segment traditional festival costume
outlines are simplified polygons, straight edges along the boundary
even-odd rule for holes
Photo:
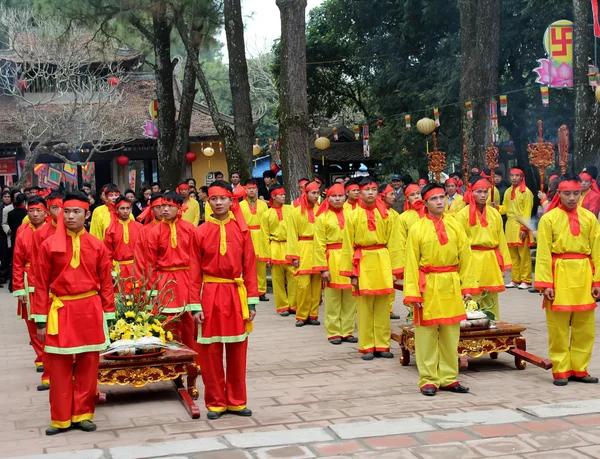
[[[268,260],[272,263],[271,272],[275,306],[278,313],[295,313],[297,309],[297,280],[294,276],[296,270],[290,260],[286,259],[286,248],[288,233],[288,227],[292,219],[293,209],[290,205],[274,206],[271,199],[269,204],[270,208],[264,213],[261,224],[262,244],[258,259]],[[285,190],[281,187],[270,192],[272,197],[278,194],[285,194]]]
[[[308,183],[310,183],[310,181],[305,179],[301,179],[298,183],[299,188],[303,191],[301,192],[304,193],[305,188]],[[295,209],[301,205],[302,193],[299,197],[292,201],[292,205]]]
[[[188,200],[183,202],[188,208],[182,213],[182,219],[190,223],[194,226],[198,226],[200,221],[200,205],[196,200],[192,198],[188,198]],[[181,184],[176,188],[176,192],[180,194],[180,190],[190,189],[189,185],[185,184]]]
[[[252,241],[256,256],[256,268],[258,283],[259,296],[265,295],[267,290],[266,263],[268,259],[260,257],[261,247],[265,244],[262,240],[261,223],[263,216],[268,210],[268,205],[264,201],[257,199],[251,203],[247,198],[240,202],[240,207],[251,235]],[[246,187],[248,188],[252,187],[257,188],[256,185],[251,184]]]
[[[591,181],[592,185],[591,188],[584,192],[582,192],[578,205],[590,211],[597,217],[600,212],[600,190],[595,179],[587,172],[583,172],[579,175],[581,179]]]
[[[452,200],[447,194],[446,199],[446,203],[444,212],[446,215],[453,216],[466,206],[466,204],[463,199],[463,198],[459,192],[459,185],[457,180],[452,178],[448,178],[445,183],[453,183],[457,186],[457,190]]]
[[[113,208],[113,203],[109,201],[105,204],[99,206],[93,210],[90,227],[90,234],[103,241],[107,229],[116,218]],[[110,192],[107,197],[114,195],[119,196],[119,192]],[[130,219],[134,220],[133,215],[130,215]]]
[[[71,424],[92,420],[94,416],[99,358],[99,353],[109,345],[108,331],[106,321],[115,318],[114,296],[111,275],[111,264],[105,244],[82,229],[78,234],[66,229],[60,213],[57,225],[56,233],[41,245],[40,253],[33,268],[36,288],[32,304],[32,316],[40,328],[46,325],[45,358],[52,383],[50,387],[50,407],[52,427],[66,430]],[[66,200],[63,207],[76,207],[89,210],[89,203],[78,200]]]
[[[123,221],[117,217],[110,225],[105,234],[104,242],[109,252],[109,256],[119,274],[121,279],[131,278],[134,274],[134,252],[141,232],[143,227],[140,223],[130,220]],[[136,280],[140,277],[138,273],[135,273]],[[118,285],[114,288],[118,291]]]
[[[530,250],[530,246],[534,245],[533,234],[518,220],[529,221],[533,205],[533,194],[526,186],[524,173],[519,169],[513,168],[510,172],[511,175],[521,175],[521,181],[519,185],[508,188],[504,195],[503,204],[499,207],[500,215],[507,215],[507,221],[505,227],[506,240],[513,266],[511,272],[513,285],[508,285],[513,287],[523,283],[529,285],[532,283],[532,262]],[[528,234],[523,241],[520,237],[520,231],[524,231]]]
[[[502,218],[497,210],[490,206],[485,206],[481,213],[477,207],[472,191],[483,188],[490,189],[490,182],[486,179],[480,179],[471,186],[467,192],[465,198],[469,205],[458,213],[454,218],[461,224],[467,235],[472,253],[472,260],[471,267],[474,277],[477,281],[477,287],[473,299],[479,303],[483,309],[490,309],[497,321],[500,317],[499,312],[498,292],[505,291],[503,273],[511,268],[511,260],[503,228]]]
[[[406,244],[407,242],[409,229],[417,222],[425,216],[425,209],[423,200],[418,200],[411,204],[409,201],[408,196],[412,193],[421,189],[417,184],[411,184],[405,188],[404,192],[406,199],[404,205],[404,210],[397,222],[399,246],[400,275],[402,278],[404,271],[404,265],[406,253]]]
[[[390,295],[394,293],[393,275],[400,275],[399,240],[394,230],[392,221],[382,201],[376,201],[375,205],[369,207],[363,203],[348,215],[344,229],[340,275],[358,278],[358,289],[354,290],[358,315],[359,352],[363,354],[390,352],[390,316],[389,311]],[[374,183],[365,186],[378,186]]]
[[[346,223],[348,211],[342,207],[341,209],[335,209],[330,206],[329,201],[325,200],[316,213],[313,262],[315,271],[329,271],[332,280],[324,285],[325,319],[325,329],[329,341],[336,340],[347,340],[354,337],[356,306],[349,277],[340,275],[343,233]],[[327,192],[327,197],[339,194],[344,195],[344,187],[340,183],[329,188]]]
[[[161,223],[161,220],[154,218],[152,210],[155,207],[159,207],[163,205],[162,197],[149,201],[147,206],[137,218],[143,225],[139,232],[135,248],[134,265],[135,279],[139,279],[152,277],[150,273],[155,271],[156,267],[148,257],[147,243],[149,235],[156,226]]]
[[[394,189],[388,184],[383,191],[379,193],[378,198],[385,206],[388,213],[389,217],[393,223],[393,228],[397,228],[398,220],[402,214],[399,213],[389,205],[385,201],[385,196],[389,193],[395,193]],[[395,290],[390,296],[390,317],[393,319],[398,319],[401,317],[394,314],[393,306],[395,299]],[[398,233],[394,229],[394,234]]]
[[[289,220],[286,251],[286,260],[299,260],[299,267],[296,271],[295,275],[297,279],[297,304],[296,319],[304,323],[311,319],[317,321],[321,296],[321,283],[320,274],[314,269],[313,258],[314,227],[316,206],[308,203],[307,192],[319,190],[319,185],[315,181],[305,186],[301,199],[300,206],[294,209]]]
[[[357,208],[359,203],[358,200],[354,202],[350,202],[348,198],[344,204],[344,208],[350,211],[351,211]],[[360,189],[360,185],[352,183],[346,187],[345,186],[346,195],[348,191],[351,191],[356,189]]]
[[[247,401],[246,388],[246,362],[248,334],[252,329],[252,322],[247,320],[258,301],[258,294],[254,248],[250,234],[240,210],[235,208],[238,203],[233,202],[234,213],[230,212],[225,221],[208,216],[205,223],[196,229],[192,249],[190,295],[192,307],[204,312],[204,321],[198,328],[197,338],[205,395],[205,403],[209,411],[218,413],[226,411],[240,412],[246,408]],[[209,187],[209,196],[232,196],[231,190],[219,187]],[[223,365],[224,346],[226,350],[226,371]]]
[[[422,309],[413,305],[416,358],[420,376],[419,383],[420,389],[442,389],[449,390],[458,385],[457,379],[459,370],[457,349],[460,335],[460,321],[466,318],[462,294],[475,293],[476,283],[471,271],[471,250],[466,234],[457,220],[444,215],[439,219],[426,213],[426,217],[418,221],[410,228],[406,248],[406,255],[404,275],[404,304],[423,303]],[[430,190],[422,197],[425,201],[434,195],[445,193],[441,186]]]
[[[594,311],[597,303],[591,294],[592,287],[600,287],[600,229],[597,218],[589,211],[579,206],[573,209],[562,206],[558,192],[553,199],[546,214],[542,216],[538,225],[535,288],[541,290],[548,288],[554,289],[554,301],[544,299],[543,306],[545,308],[549,339],[549,355],[553,365],[553,379],[580,378],[589,376],[587,369],[591,356],[595,332]],[[562,181],[558,187],[559,191],[581,189],[581,183],[574,181]]]

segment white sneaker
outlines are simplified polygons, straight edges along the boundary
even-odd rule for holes
[[[523,282],[518,287],[518,289],[525,290],[531,288],[531,284],[530,284]]]
[[[510,283],[505,285],[506,288],[515,288],[519,286],[515,283],[511,281]]]

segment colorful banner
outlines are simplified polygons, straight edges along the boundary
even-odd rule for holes
[[[75,183],[76,185],[77,181],[77,167],[67,163],[68,164],[64,164],[63,169],[64,178],[66,182]]]
[[[370,126],[367,125],[363,126],[363,154],[365,158],[369,158],[370,156],[369,132],[369,127]]]
[[[433,113],[434,111],[434,118],[436,126],[440,127],[440,121],[439,110],[438,108],[434,108]]]
[[[500,108],[502,116],[507,116],[507,112],[508,108],[507,103],[507,96],[505,95],[500,95]]]
[[[591,0],[592,4],[593,17],[594,35],[596,37],[600,37],[600,32],[599,11],[599,5],[598,0]]]
[[[129,171],[129,189],[134,190],[135,192],[136,180],[136,170],[134,169]]]
[[[359,125],[354,125],[354,128],[353,128],[355,136],[355,140],[359,140],[360,136],[360,134]]]
[[[544,107],[548,107],[549,105],[549,87],[547,86],[544,86],[540,87],[540,88],[542,100],[542,103]]]
[[[17,166],[15,157],[9,157],[7,158],[0,158],[0,175],[7,176],[17,175]]]
[[[92,163],[86,163],[86,164],[82,166],[82,177],[83,181],[90,182],[92,181],[92,178],[95,171],[95,163],[91,162]]]
[[[497,109],[497,100],[493,97],[490,102],[490,108],[489,106],[490,116],[490,129],[492,142],[496,143],[499,139],[499,127]]]
[[[335,127],[333,127],[333,135],[334,141],[338,141],[338,137],[337,128]]]
[[[548,58],[544,59],[538,59],[540,66],[534,70],[538,75],[536,82],[540,84],[555,88],[573,87],[573,22],[566,20],[560,20],[552,23],[546,30],[543,39],[544,47],[547,54]]]
[[[409,114],[405,115],[405,125],[406,129],[410,131],[411,129],[411,116],[412,115]]]
[[[472,101],[466,101],[465,104],[466,111],[466,115],[467,119],[471,119],[473,118],[473,114]]]
[[[46,176],[48,185],[49,184],[59,186],[62,180],[62,172],[59,170],[52,167],[49,167],[47,176]]]

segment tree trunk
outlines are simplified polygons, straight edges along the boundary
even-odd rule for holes
[[[291,199],[295,199],[298,195],[296,184],[301,177],[311,177],[313,173],[308,141],[308,114],[307,89],[305,12],[308,0],[275,0],[280,10],[281,24],[281,43],[280,50],[281,56],[279,121],[283,175],[288,195]]]
[[[585,165],[597,165],[600,161],[598,154],[600,147],[600,106],[595,99],[594,93],[588,83],[588,73],[589,57],[591,52],[590,41],[588,34],[588,22],[589,0],[573,0],[574,27],[573,32],[573,50],[574,60],[573,65],[575,93],[575,106],[574,149],[574,162],[576,171],[580,171]]]
[[[500,53],[500,27],[502,7],[501,1],[459,0],[461,37],[461,78],[460,99],[462,104],[463,126],[467,146],[472,166],[485,167],[485,148],[490,144],[489,129],[489,104],[491,97],[497,93],[498,85]],[[465,101],[472,101],[473,119],[466,119]]]
[[[252,149],[254,134],[254,130],[250,97],[250,89],[244,39],[244,27],[242,19],[241,5],[240,0],[224,0],[224,17],[229,63],[230,88],[231,88],[235,135],[235,140],[239,154],[237,164],[228,164],[229,173],[235,171],[239,172],[243,184],[252,176]]]

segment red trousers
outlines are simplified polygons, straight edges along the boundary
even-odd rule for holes
[[[37,327],[35,322],[28,319],[27,307],[24,303],[19,305],[21,315],[24,319],[27,327],[30,341],[36,355],[34,362],[36,367],[44,365],[44,345],[41,343],[37,337]],[[42,375],[42,384],[49,384],[49,377],[47,368],[44,366],[44,371]]]
[[[99,352],[89,352],[78,354],[59,354],[45,353],[45,359],[52,382],[49,396],[51,420],[51,427],[67,428],[74,422],[80,422],[86,420],[92,420],[94,416],[97,387],[98,368],[100,359]]]
[[[240,411],[246,408],[247,403],[246,384],[246,363],[248,340],[236,343],[225,343],[199,344],[199,354],[202,371],[202,378],[204,386],[205,405],[209,411],[222,412],[227,410],[234,411]],[[223,364],[223,356],[224,346],[226,351],[226,373]]]

